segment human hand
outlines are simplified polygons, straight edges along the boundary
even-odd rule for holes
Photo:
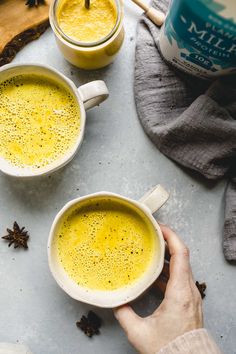
[[[166,226],[160,225],[165,240],[169,249],[170,257],[170,276],[167,285],[164,299],[160,306],[155,310],[153,314],[145,318],[138,316],[129,305],[122,306],[114,310],[114,314],[127,335],[130,342],[140,354],[156,354],[160,349],[179,336],[189,331],[203,327],[202,302],[200,294],[194,282],[189,259],[189,252],[187,248],[184,244],[172,230]]]

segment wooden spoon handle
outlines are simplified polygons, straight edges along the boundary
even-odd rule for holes
[[[90,0],[85,0],[85,8],[88,9],[90,8]]]
[[[148,12],[149,7],[143,0],[131,0],[146,12],[147,10]]]
[[[150,7],[145,13],[148,18],[154,23],[158,26],[160,26],[164,23],[166,16],[164,13],[152,7]]]
[[[165,14],[159,10],[156,9],[147,5],[143,0],[132,0],[135,4],[144,10],[147,17],[154,23],[159,26],[161,26],[165,20]]]

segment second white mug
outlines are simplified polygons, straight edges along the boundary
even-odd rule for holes
[[[0,68],[0,83],[11,78],[21,75],[32,75],[30,74],[40,75],[43,77],[51,79],[61,85],[65,86],[74,97],[80,108],[80,130],[75,143],[65,154],[65,155],[46,166],[39,169],[32,169],[27,166],[25,167],[18,167],[12,164],[1,156],[0,157],[0,170],[9,175],[17,177],[32,177],[51,173],[65,165],[72,159],[78,150],[82,142],[84,134],[86,118],[86,110],[87,110],[98,105],[108,98],[109,94],[108,88],[104,82],[100,80],[90,82],[77,88],[73,82],[64,75],[55,69],[47,65],[29,64],[9,64]]]

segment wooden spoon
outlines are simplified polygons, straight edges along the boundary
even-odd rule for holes
[[[85,0],[85,8],[88,9],[90,8],[90,0]]]
[[[154,23],[158,26],[161,26],[165,20],[165,14],[159,10],[156,9],[147,5],[143,0],[132,0],[135,4],[144,10],[146,16]]]

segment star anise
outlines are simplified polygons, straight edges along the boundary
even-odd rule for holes
[[[9,247],[13,244],[14,244],[14,248],[23,247],[24,249],[28,249],[28,247],[27,243],[29,238],[28,231],[25,231],[25,227],[20,228],[17,222],[15,221],[13,225],[13,230],[12,230],[8,228],[7,229],[8,234],[6,235],[1,238],[9,242],[8,247]]]
[[[87,317],[83,315],[81,319],[76,323],[77,327],[83,331],[87,336],[91,338],[94,334],[100,334],[100,332],[99,328],[101,327],[102,321],[99,316],[96,315],[93,311],[89,311]]]
[[[35,6],[37,7],[38,5],[45,4],[45,0],[27,0],[26,2],[26,6],[32,7]]]
[[[201,283],[200,284],[197,280],[196,283],[195,283],[199,291],[202,298],[203,299],[204,299],[206,295],[205,293],[207,286],[205,282]]]

